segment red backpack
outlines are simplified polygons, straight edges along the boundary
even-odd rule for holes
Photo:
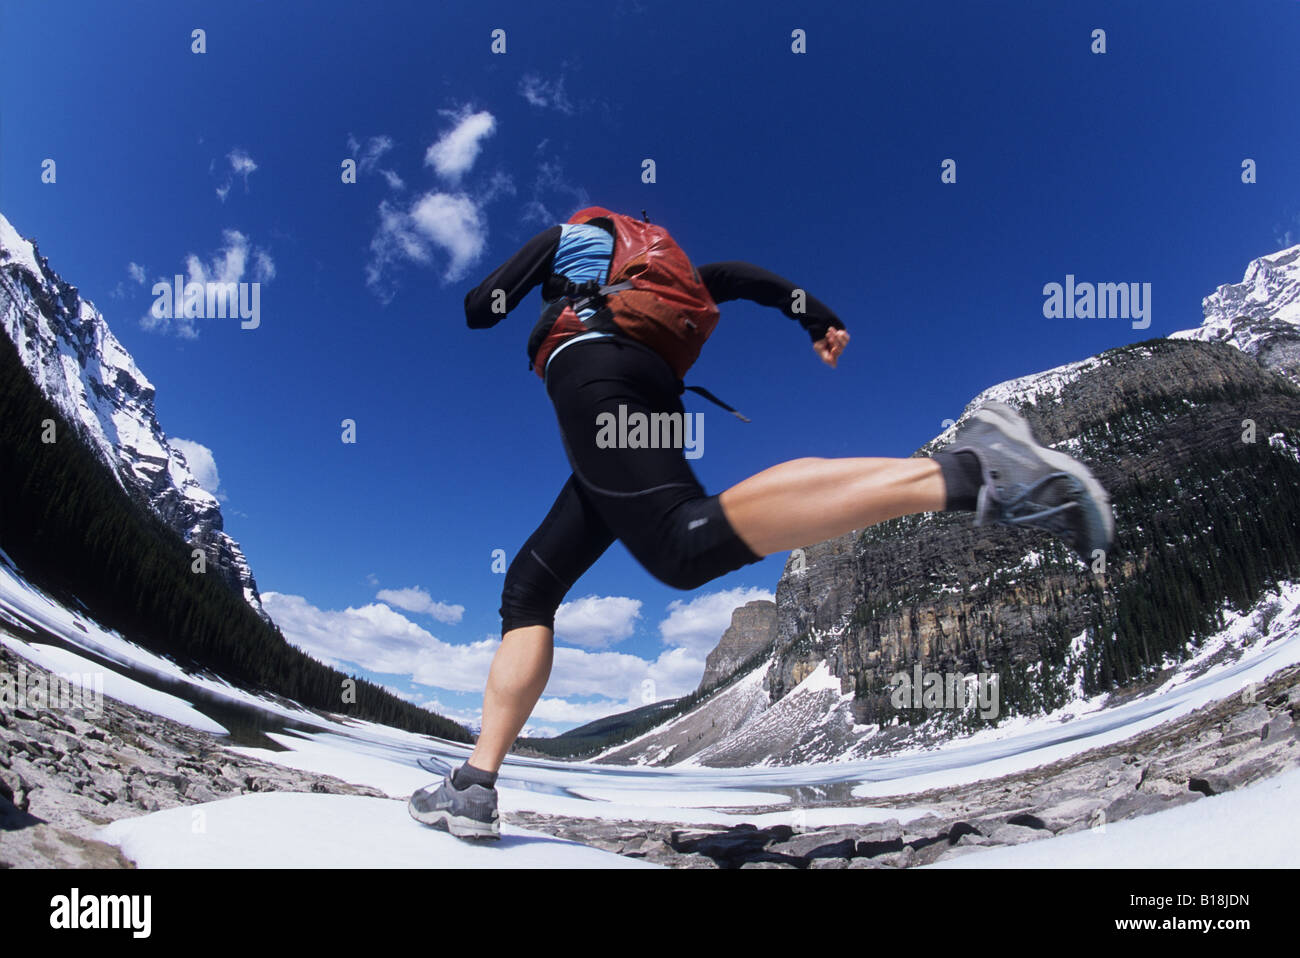
[[[688,257],[663,227],[595,206],[578,211],[567,221],[572,224],[585,223],[601,217],[613,226],[613,251],[605,285],[597,287],[594,283],[578,286],[543,341],[535,357],[534,371],[544,379],[547,358],[562,341],[593,329],[583,323],[575,311],[591,300],[598,306],[602,298],[620,332],[652,348],[671,365],[680,380],[698,357],[703,345],[716,326],[719,316],[718,308]]]

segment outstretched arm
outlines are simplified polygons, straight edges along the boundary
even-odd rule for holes
[[[831,309],[818,299],[805,291],[801,298],[793,294],[801,288],[783,277],[750,263],[741,261],[725,261],[698,266],[700,277],[716,303],[745,299],[766,306],[779,308],[786,316],[799,322],[809,334],[820,358],[833,368],[850,338],[842,322]],[[795,311],[801,304],[802,312]]]
[[[465,311],[468,326],[472,328],[486,328],[496,325],[506,313],[516,307],[533,288],[546,280],[550,274],[561,234],[561,227],[557,225],[537,234],[465,297]],[[500,301],[494,292],[499,289],[505,293],[504,311],[499,307],[494,311],[494,301]]]

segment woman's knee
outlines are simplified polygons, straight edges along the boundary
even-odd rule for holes
[[[541,625],[553,629],[555,614],[568,589],[537,561],[520,556],[509,566],[503,586],[500,613],[502,620],[502,634],[526,626]]]
[[[654,554],[641,563],[651,575],[659,581],[673,588],[685,591],[695,590],[718,576],[710,573],[693,557],[668,552]]]
[[[762,560],[738,536],[723,512],[716,496],[709,496],[674,511],[673,519],[656,530],[657,534],[629,547],[635,556],[652,576],[671,587],[686,591],[695,589],[745,565]]]

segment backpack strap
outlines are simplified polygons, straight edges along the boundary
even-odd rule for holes
[[[683,386],[681,391],[692,391],[718,406],[729,412],[744,422],[751,422],[750,419],[703,387],[697,386]]]
[[[571,303],[575,313],[590,306],[598,308],[604,304],[604,298],[611,294],[634,288],[634,283],[631,279],[603,286],[593,279],[577,284],[568,279],[562,295]]]

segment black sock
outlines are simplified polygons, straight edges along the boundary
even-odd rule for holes
[[[455,788],[462,790],[473,784],[480,785],[489,788],[493,788],[497,777],[497,773],[485,771],[473,766],[467,762],[453,771],[452,782]]]
[[[983,474],[978,458],[973,452],[965,451],[953,453],[940,451],[930,457],[940,466],[946,487],[946,500],[945,511],[975,511],[978,493],[983,483]]]

